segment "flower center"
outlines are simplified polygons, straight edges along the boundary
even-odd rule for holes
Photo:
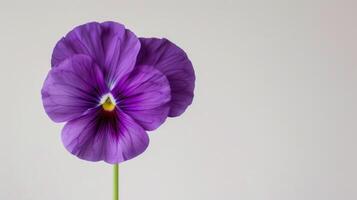
[[[105,101],[101,104],[102,108],[106,111],[113,111],[115,109],[116,105],[114,101],[112,100],[111,96],[107,95],[109,96],[104,97],[105,99]]]

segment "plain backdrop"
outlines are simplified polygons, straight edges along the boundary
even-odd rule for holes
[[[112,166],[103,162],[93,163],[80,160],[66,151],[60,140],[60,132],[63,124],[55,124],[46,115],[42,106],[40,91],[45,77],[50,67],[50,57],[55,43],[73,27],[86,22],[111,20],[123,23],[140,37],[166,37],[173,41],[187,52],[194,65],[197,77],[194,103],[181,117],[168,120],[163,126],[150,134],[151,143],[144,154],[120,165],[120,200],[219,200],[357,200],[357,134],[357,38],[357,1],[325,0],[255,0],[251,1],[229,0],[131,0],[121,1],[95,0],[27,1],[13,0],[9,1],[1,0],[0,5],[0,184],[0,200],[104,200],[112,198]]]

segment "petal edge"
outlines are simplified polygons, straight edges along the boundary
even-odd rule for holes
[[[141,43],[141,48],[137,60],[137,64],[151,65],[166,75],[171,87],[171,100],[170,104],[171,106],[169,116],[172,117],[176,117],[182,114],[192,102],[194,94],[195,80],[195,75],[193,67],[191,62],[184,51],[173,43],[166,39],[148,38],[139,38]]]

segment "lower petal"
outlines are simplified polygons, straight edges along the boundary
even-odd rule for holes
[[[149,139],[147,134],[140,125],[139,125],[128,115],[118,110],[111,112],[106,112],[99,108],[93,110],[89,113],[77,119],[71,121],[66,124],[62,131],[62,141],[67,150],[81,159],[91,161],[97,161],[104,160],[105,162],[113,164],[122,162],[133,158],[145,151],[149,143]]]

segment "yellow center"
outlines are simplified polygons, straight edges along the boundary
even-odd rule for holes
[[[105,111],[113,111],[115,109],[115,105],[112,101],[110,97],[108,96],[105,101],[102,105],[102,106]]]

